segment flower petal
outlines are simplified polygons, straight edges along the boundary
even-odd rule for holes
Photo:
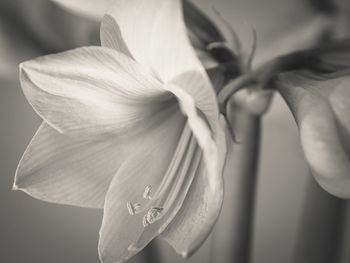
[[[181,208],[190,188],[195,176],[197,175],[197,171],[201,161],[203,161],[202,157],[202,153],[196,142],[195,138],[191,136],[186,152],[182,158],[178,168],[179,173],[174,181],[173,188],[168,197],[167,210],[164,211],[164,215],[157,221],[145,228],[135,244],[133,248],[137,250],[142,248],[146,246],[148,242],[164,231],[164,230],[171,222]]]
[[[223,193],[222,174],[226,157],[226,142],[225,135],[230,140],[224,118],[222,116],[221,121],[222,129],[226,131],[226,135],[222,134],[218,135],[216,139],[219,151],[219,162],[217,172],[212,174],[207,168],[208,165],[202,162],[195,176],[195,178],[189,190],[183,205],[171,224],[166,229],[162,234],[162,236],[176,251],[176,252],[184,257],[188,257],[196,251],[209,235],[218,217],[221,207],[223,199]],[[207,187],[210,185],[209,180],[213,176],[218,183],[215,188]]]
[[[61,133],[72,135],[81,138],[105,134],[118,134],[152,125],[147,121],[151,116],[168,106],[171,95],[165,91],[159,82],[144,74],[143,69],[128,57],[116,51],[99,47],[87,47],[52,55],[46,56],[21,64],[21,85],[28,100],[37,113],[49,124]]]
[[[199,163],[201,155],[200,151],[187,124],[181,133],[179,122],[171,118],[165,124],[150,136],[151,140],[147,143],[148,147],[144,151],[134,155],[124,163],[114,178],[106,196],[105,211],[101,229],[99,249],[102,262],[121,262],[127,259],[139,251],[168,225],[181,206]],[[150,213],[153,209],[160,209],[154,221],[147,221],[146,215]],[[150,193],[150,197],[142,193]]]
[[[154,144],[152,152],[144,151],[141,156],[136,156],[124,163],[111,184],[106,198],[105,213],[103,224],[101,229],[100,250],[100,255],[103,262],[120,262],[129,258],[143,248],[157,235],[163,231],[177,214],[181,207],[186,205],[183,200],[189,196],[192,205],[199,205],[191,200],[199,198],[204,200],[198,207],[190,208],[205,214],[203,218],[205,225],[193,231],[192,240],[186,240],[185,244],[191,243],[191,250],[200,245],[208,235],[218,215],[222,200],[222,172],[226,150],[226,141],[219,128],[214,134],[215,138],[212,138],[212,133],[204,119],[198,114],[192,97],[175,85],[166,85],[165,88],[174,94],[179,101],[181,110],[187,117],[187,124],[184,129],[176,150],[172,149],[166,149],[162,143]],[[142,192],[149,187],[154,188],[156,186],[156,193],[163,192],[160,196],[156,194],[147,203],[140,198]],[[188,191],[192,184],[192,180],[199,181],[194,196]],[[148,222],[147,215],[154,212],[158,218],[153,222]],[[133,216],[131,219],[126,210],[126,203]],[[198,215],[194,215],[195,219],[191,218],[187,225],[191,225],[191,219],[198,220]],[[175,156],[170,163],[169,156]],[[167,136],[173,136],[168,131]],[[130,178],[124,178],[127,173]],[[165,135],[159,136],[164,140]],[[207,201],[208,196],[213,199]],[[190,140],[189,134],[193,134]],[[140,226],[143,221],[144,227]],[[208,206],[210,211],[206,212]]]
[[[59,133],[49,125],[44,122],[38,130],[24,154],[18,166],[15,179],[14,189],[24,191],[34,197],[46,201],[88,207],[103,207],[106,192],[112,179],[122,163],[136,153],[144,152],[158,143],[153,137],[162,131],[168,131],[170,135],[179,130],[178,126],[183,126],[184,118],[176,106],[166,111],[159,112],[145,121],[154,125],[142,126],[138,132],[125,135],[101,138],[97,140],[82,140]],[[170,123],[173,120],[175,124]],[[169,130],[172,127],[174,131]],[[165,127],[167,124],[170,128]]]
[[[196,57],[193,49],[186,34],[186,29],[183,19],[182,1],[178,0],[118,0],[115,4],[108,12],[115,20],[119,28],[124,40],[135,59],[141,64],[150,68],[151,72],[154,72],[163,82],[168,82],[174,77],[184,72],[194,70],[201,70],[202,66]],[[103,34],[107,32],[100,32]]]
[[[100,20],[103,16],[106,11],[113,1],[114,0],[97,0],[99,1],[93,0],[52,0],[55,2],[61,5],[71,11],[79,15],[83,15],[96,20]]]
[[[348,76],[331,79],[326,79],[318,77],[314,75],[303,75],[299,73],[286,73],[280,76],[280,84],[279,89],[289,105],[299,127],[302,146],[307,160],[316,179],[323,188],[329,192],[339,197],[346,198],[350,198],[350,134],[349,115],[350,95],[349,91],[350,79]]]
[[[135,60],[144,66],[159,79],[163,82],[175,84],[182,88],[193,97],[198,107],[207,117],[214,130],[217,127],[213,124],[218,118],[218,109],[215,92],[205,71],[195,53],[186,33],[186,29],[183,18],[182,1],[178,0],[121,0],[116,2],[112,9],[108,11],[109,16],[105,17],[102,23],[101,34],[102,44],[115,49],[124,51],[125,44]],[[109,26],[112,25],[111,18],[115,20],[114,26]],[[118,25],[118,29],[113,28]],[[114,35],[115,40],[111,40]],[[121,37],[124,42],[121,42]]]
[[[14,190],[22,190],[32,196],[45,201],[87,207],[103,207],[104,200],[108,187],[113,176],[120,166],[124,156],[125,148],[115,141],[108,140],[96,141],[78,141],[59,133],[47,124],[42,123],[23,156],[18,166],[15,179]]]
[[[101,46],[111,48],[123,53],[131,58],[132,58],[132,56],[127,46],[122,37],[119,26],[113,17],[109,15],[105,15],[101,23],[100,36],[101,42]]]

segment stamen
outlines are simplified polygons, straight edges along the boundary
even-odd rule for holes
[[[173,184],[175,177],[174,179],[177,170],[178,170],[182,160],[183,159],[179,156],[183,156],[186,152],[188,148],[190,140],[191,140],[191,130],[188,124],[186,124],[183,131],[178,144],[179,145],[176,150],[171,163],[161,183],[153,195],[152,200],[156,200],[158,199],[166,193]]]
[[[137,203],[133,204],[131,202],[127,202],[127,208],[129,212],[130,215],[133,215],[139,213],[141,208],[141,204]]]
[[[130,214],[145,213],[142,218],[142,223],[144,227],[148,226],[161,219],[167,210],[172,206],[179,194],[187,177],[189,167],[193,160],[185,156],[192,156],[194,153],[196,148],[197,142],[191,133],[190,125],[186,124],[182,133],[179,144],[174,154],[174,156],[162,181],[155,191],[151,185],[147,185],[144,190],[143,197],[146,199],[151,200],[142,205],[141,204],[128,202],[127,205]],[[200,155],[193,155],[198,157],[198,163],[200,159]],[[190,175],[189,182],[194,178]],[[189,188],[189,184],[185,186]]]
[[[146,186],[143,194],[143,198],[151,200],[152,199],[151,194],[150,196],[152,190],[152,186],[151,185],[147,185],[149,186]]]
[[[142,205],[142,207],[140,203],[135,203],[127,202],[127,208],[130,215],[134,215],[149,210],[143,218],[143,225],[146,226],[154,222],[159,215],[164,209],[159,204],[163,202],[167,197],[166,193],[169,192],[172,187],[173,183],[176,179],[176,171],[178,170],[182,160],[179,156],[183,156],[187,149],[191,138],[191,130],[187,124],[185,126],[180,139],[179,144],[174,154],[173,159],[162,181],[154,193],[150,196],[152,189],[151,185],[146,186],[142,196],[150,201]]]
[[[178,172],[178,177],[174,183],[174,185],[168,195],[166,200],[165,201],[163,206],[166,210],[172,206],[178,196],[179,192],[183,190],[184,187],[189,187],[190,183],[186,185],[185,181],[187,180],[192,181],[193,177],[190,176],[195,172],[191,173],[191,167],[192,165],[197,168],[197,164],[199,165],[200,160],[202,156],[201,154],[196,154],[197,149],[198,151],[198,146],[195,138],[193,137],[192,136],[187,152],[182,161],[182,164],[179,171]]]
[[[158,220],[163,210],[163,208],[161,207],[152,207],[143,218],[143,226],[145,227],[153,223]]]
[[[136,214],[140,212],[141,212],[141,204],[139,203],[135,203],[134,206],[134,210]]]

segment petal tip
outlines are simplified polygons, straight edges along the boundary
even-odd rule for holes
[[[102,249],[101,249],[99,245],[98,250],[98,256],[101,263],[123,263],[127,261],[131,256],[123,258],[124,259],[120,259],[114,260],[109,257],[103,253]]]
[[[189,247],[180,249],[175,247],[171,244],[168,242],[172,247],[178,255],[179,255],[184,259],[188,259],[193,256],[198,249],[202,244],[202,243],[198,246],[193,247]],[[167,241],[166,238],[165,240]]]
[[[28,69],[31,63],[31,60],[26,61],[22,62],[19,64],[19,73],[21,74]]]
[[[12,191],[21,191],[30,196],[36,199],[41,200],[43,200],[39,197],[38,197],[28,189],[24,186],[19,185],[18,182],[15,182],[12,187]]]
[[[189,253],[185,251],[184,251],[180,253],[181,257],[185,258],[183,259],[188,259],[189,257]]]
[[[190,248],[189,250],[185,250],[180,252],[177,252],[182,258],[187,259],[188,259],[193,256],[193,254],[197,251],[200,246],[198,247]]]
[[[15,191],[21,190],[21,188],[19,188],[19,187],[16,183],[15,181],[12,187],[12,190]]]

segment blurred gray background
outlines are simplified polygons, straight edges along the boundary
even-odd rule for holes
[[[95,24],[83,18],[78,18],[57,7],[46,0],[0,0],[0,172],[0,262],[9,263],[95,263],[99,262],[97,252],[98,231],[101,223],[102,211],[46,203],[32,198],[21,192],[11,190],[16,167],[23,152],[40,123],[40,119],[33,111],[23,96],[18,80],[18,63],[49,52],[54,52],[96,42],[96,33],[98,29]],[[340,230],[343,241],[338,247],[339,263],[350,263],[350,257],[350,206],[344,202],[338,202],[319,190],[311,178],[301,150],[296,126],[286,106],[279,96],[275,96],[272,106],[263,123],[262,148],[256,202],[253,249],[253,263],[289,263],[304,262],[296,259],[295,252],[306,253],[317,250],[316,242],[329,232],[327,226],[324,231],[317,229],[318,235],[312,236],[312,228],[340,207],[342,212],[342,220],[334,220],[334,227],[339,227],[343,221],[348,224]],[[230,0],[204,1],[196,0],[202,9],[212,14],[211,6],[214,5],[238,32],[247,47],[251,42],[250,24],[258,31],[258,45],[257,60],[267,55],[276,40],[288,34],[288,30],[308,20],[314,11],[302,0]],[[166,263],[184,262],[163,242],[156,240],[157,244],[161,247],[160,251]],[[188,262],[209,263],[210,239]],[[310,228],[308,239],[312,241],[309,248],[299,249],[300,238]],[[307,223],[306,228],[302,229],[305,213],[310,213],[312,221]],[[130,262],[142,262],[142,254],[133,258]],[[336,241],[329,233],[331,247]],[[307,263],[322,263],[312,260]]]

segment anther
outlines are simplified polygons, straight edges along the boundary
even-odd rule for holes
[[[141,204],[137,203],[133,204],[131,202],[127,202],[127,208],[129,212],[130,215],[133,215],[139,212],[141,207]]]
[[[143,222],[142,222],[144,227],[145,227],[153,223],[158,220],[163,210],[163,208],[159,207],[152,207],[143,218]]]
[[[146,186],[143,194],[143,198],[148,199],[152,199],[151,195],[152,187],[153,186],[149,185],[147,186]]]

